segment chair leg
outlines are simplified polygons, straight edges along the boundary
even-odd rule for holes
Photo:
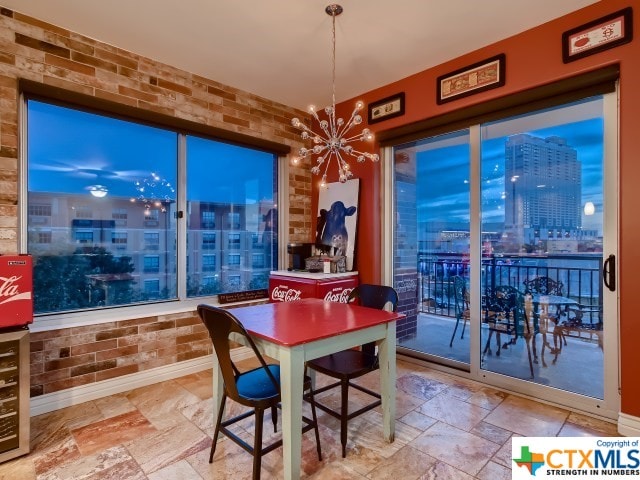
[[[321,446],[320,442],[319,429],[316,410],[314,392],[313,388],[309,388],[309,392],[308,396],[312,414],[312,420],[314,424],[314,429],[317,447],[318,458],[321,462],[322,460]]]
[[[226,395],[224,392],[223,394],[219,409],[218,416],[216,423],[214,434],[212,441],[212,446],[210,452],[209,463],[212,463],[217,443],[217,440],[219,433],[225,406],[226,402]]]
[[[262,442],[263,424],[264,410],[256,407],[255,412],[255,432],[253,452],[253,474],[252,476],[253,480],[259,480],[260,478],[262,450]]]
[[[459,323],[460,320],[461,319],[457,318],[453,333],[452,334],[450,342],[450,346],[451,348],[454,340],[454,339]]]
[[[347,432],[348,433],[347,425],[348,417],[348,395],[349,385],[348,380],[344,379],[341,382],[341,413],[340,417],[341,425],[341,435],[342,453],[342,457],[345,458],[346,456]]]
[[[271,406],[272,420],[274,428],[274,432],[277,432],[277,418],[278,420],[277,406],[273,406],[272,408]]]

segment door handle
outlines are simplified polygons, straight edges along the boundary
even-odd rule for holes
[[[615,255],[611,254],[605,261],[603,265],[603,281],[605,286],[611,291],[616,291],[616,272]]]

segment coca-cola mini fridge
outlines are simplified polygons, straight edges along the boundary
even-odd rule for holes
[[[0,330],[8,327],[23,326],[32,323],[33,319],[32,284],[32,259],[30,255],[0,255]]]
[[[350,293],[358,284],[358,272],[351,272],[336,274],[328,274],[303,272],[273,271],[269,279],[269,294],[270,302],[282,302],[293,301],[306,298],[319,298],[329,301],[346,303]]]
[[[30,434],[29,401],[30,387],[29,366],[30,356],[29,333],[27,325],[33,322],[32,281],[32,258],[28,255],[0,255],[0,463],[28,453],[30,449],[29,438]]]

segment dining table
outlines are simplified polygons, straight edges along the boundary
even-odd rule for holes
[[[242,323],[261,352],[267,356],[280,361],[283,456],[283,479],[300,479],[301,466],[302,434],[303,382],[306,361],[370,342],[376,342],[378,346],[382,417],[382,435],[387,442],[394,442],[395,429],[396,363],[396,321],[403,318],[404,314],[349,304],[325,301],[321,299],[310,298],[289,302],[277,302],[234,308],[230,311]],[[217,358],[213,354],[213,418],[217,418],[223,391],[223,381]]]

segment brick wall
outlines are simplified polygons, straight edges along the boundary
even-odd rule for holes
[[[0,7],[0,253],[16,253],[18,249],[18,161],[19,151],[18,110],[18,79],[22,78],[133,107],[180,118],[222,129],[290,145],[295,152],[300,146],[299,136],[290,124],[292,117],[307,118],[306,113],[266,99],[109,45],[4,8]],[[32,395],[40,395],[210,354],[211,346],[203,326],[193,312],[48,331],[32,334]],[[311,237],[311,177],[307,163],[289,170],[289,241],[308,241]]]

